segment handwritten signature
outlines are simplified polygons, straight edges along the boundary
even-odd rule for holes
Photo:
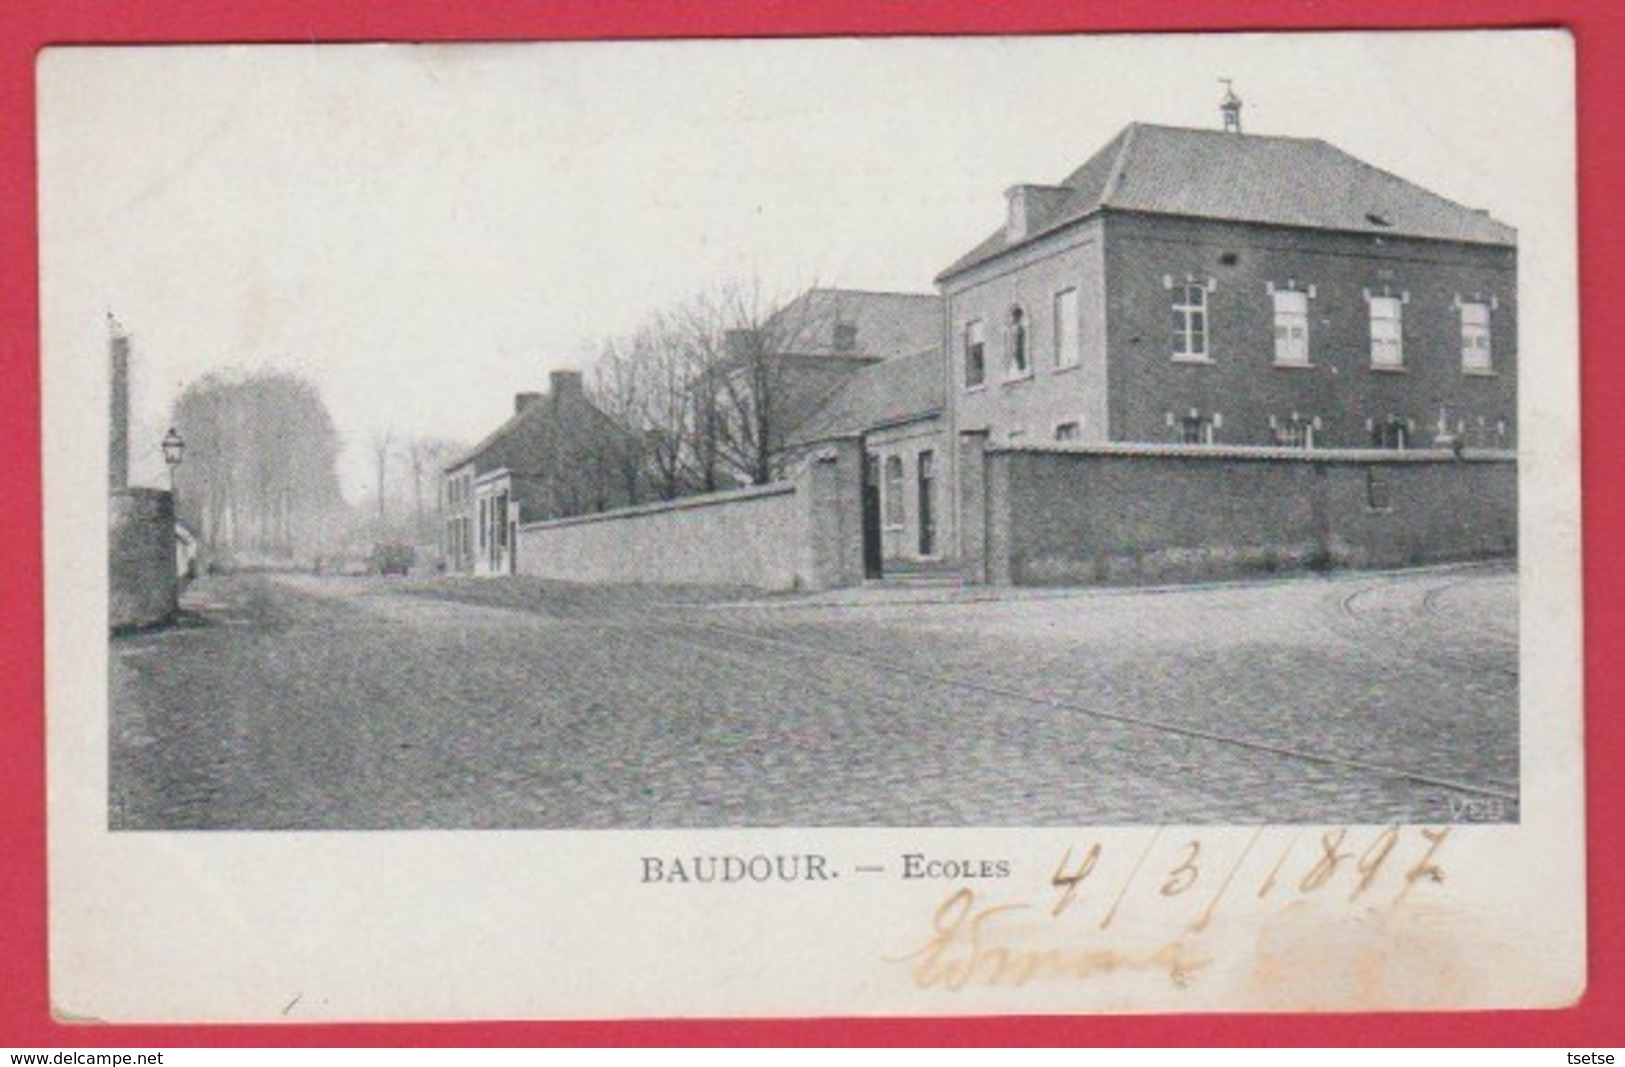
[[[1176,938],[1148,952],[1137,953],[1083,944],[1057,945],[1033,948],[1019,948],[1008,939],[1022,934],[1000,922],[1015,913],[1031,910],[1027,904],[982,904],[973,890],[964,887],[951,895],[934,913],[932,935],[921,947],[892,961],[913,963],[912,976],[917,987],[959,990],[972,983],[1020,986],[1039,980],[1078,979],[1120,971],[1165,971],[1176,986],[1186,986],[1193,975],[1211,962],[1197,953],[1186,938]]]

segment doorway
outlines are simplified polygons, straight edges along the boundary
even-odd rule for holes
[[[928,449],[918,454],[917,478],[918,500],[918,550],[921,557],[930,557],[936,555],[936,532],[934,498],[934,453]]]
[[[882,554],[882,525],[879,457],[866,453],[863,465],[862,494],[862,527],[864,572],[866,578],[875,579],[883,576]]]

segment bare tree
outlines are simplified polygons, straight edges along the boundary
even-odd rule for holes
[[[727,322],[725,310],[720,301],[708,294],[700,294],[679,307],[668,320],[690,409],[690,422],[687,434],[691,459],[702,492],[714,492],[725,485],[724,437],[725,429],[721,392],[721,384],[725,376],[727,352]]]
[[[610,468],[608,475],[619,482],[627,500],[635,504],[642,499],[651,461],[650,451],[652,436],[646,409],[651,368],[639,358],[635,342],[612,339],[605,342],[595,362],[590,387],[592,401],[624,435],[624,442],[611,454],[603,457]]]
[[[622,461],[633,469],[622,469],[621,476],[647,488],[658,499],[675,499],[704,485],[702,450],[696,446],[696,392],[693,386],[692,357],[678,319],[667,311],[652,314],[631,337],[606,341],[594,366],[594,401],[622,427],[631,444]]]
[[[676,324],[668,314],[654,316],[636,338],[636,357],[646,369],[645,412],[653,483],[662,499],[672,499],[693,491],[702,483],[693,445],[696,408],[690,365]]]
[[[682,318],[693,364],[696,405],[700,409],[699,442],[711,472],[709,487],[721,480],[763,485],[781,475],[779,464],[788,433],[843,379],[816,368],[822,360],[804,358],[808,353],[832,347],[832,333],[839,320],[838,309],[806,298],[787,302],[764,299],[759,283],[728,284],[687,304]]]
[[[405,450],[411,473],[411,486],[413,513],[413,538],[417,541],[435,540],[438,532],[425,511],[425,497],[431,495],[437,496],[442,467],[463,449],[461,445],[448,439],[430,436],[414,435],[406,439]]]
[[[388,529],[387,502],[387,478],[390,458],[394,450],[394,427],[387,427],[382,431],[373,433],[371,444],[376,473],[376,495],[378,536],[385,536]]]
[[[651,314],[632,337],[604,341],[597,357],[592,380],[595,401],[636,443],[622,455],[621,478],[641,479],[660,500],[779,478],[786,439],[797,423],[843,380],[833,363],[805,354],[829,349],[838,309],[804,298],[784,304],[763,299],[759,284],[725,285]]]

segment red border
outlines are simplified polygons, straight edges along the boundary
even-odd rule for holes
[[[1599,430],[1620,402],[1625,363],[1593,343],[1583,364],[1586,613],[1590,987],[1579,1006],[1560,1011],[1417,1015],[765,1020],[365,1025],[83,1027],[58,1025],[50,1018],[47,986],[38,345],[37,228],[34,193],[34,55],[53,43],[402,40],[1054,32],[1061,31],[1564,26],[1577,38],[1583,338],[1624,337],[1622,302],[1598,295],[1620,293],[1623,145],[1609,128],[1625,108],[1625,8],[1599,0],[1423,0],[1377,9],[1366,0],[1119,0],[1108,7],[1050,0],[1009,0],[997,6],[970,0],[877,4],[856,0],[649,0],[621,3],[563,0],[456,5],[437,0],[370,0],[339,5],[315,0],[264,0],[236,6],[181,0],[113,0],[93,4],[14,0],[0,14],[0,188],[14,193],[0,198],[0,348],[6,372],[0,387],[0,455],[6,456],[6,505],[0,513],[0,732],[6,759],[0,772],[0,1046],[145,1048],[226,1045],[843,1044],[1336,1044],[1616,1046],[1625,1044],[1625,789],[1614,769],[1625,765],[1625,670],[1615,669],[1608,642],[1625,618],[1620,606],[1625,570],[1608,549],[1611,532],[1625,523],[1624,453]],[[1516,73],[1488,70],[1485,78],[1516,78]]]

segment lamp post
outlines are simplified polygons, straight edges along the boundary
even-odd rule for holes
[[[176,538],[181,525],[180,514],[176,484],[176,472],[183,459],[186,445],[184,441],[175,428],[170,427],[161,442],[161,450],[169,475],[171,499],[171,506]],[[177,545],[175,560],[178,574],[185,578],[191,578],[190,565],[181,567],[181,556]]]
[[[176,470],[183,460],[186,446],[184,441],[175,428],[171,427],[162,440],[161,447],[164,459],[169,472],[172,497],[175,493],[176,481]]]

